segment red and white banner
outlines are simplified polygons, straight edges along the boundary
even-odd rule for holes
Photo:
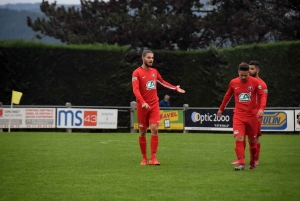
[[[55,128],[56,118],[56,109],[54,108],[0,108],[0,128],[51,128]]]

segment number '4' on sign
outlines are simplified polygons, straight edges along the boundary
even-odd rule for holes
[[[97,111],[84,111],[84,126],[96,126],[97,124]]]

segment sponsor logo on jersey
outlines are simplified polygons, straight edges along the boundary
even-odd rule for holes
[[[257,86],[259,87],[257,88],[262,89],[262,86],[260,85]]]
[[[146,83],[146,88],[147,90],[151,90],[156,88],[155,83],[155,81],[153,80],[151,80]]]
[[[264,93],[268,93],[268,90],[266,89],[265,88]]]
[[[239,96],[239,102],[250,102],[251,100],[251,94],[249,93],[241,93]]]
[[[262,127],[261,125],[262,130],[285,130],[287,127],[287,114],[284,112],[271,112],[265,111],[262,122]]]
[[[137,80],[137,77],[133,77],[132,80],[133,81]]]

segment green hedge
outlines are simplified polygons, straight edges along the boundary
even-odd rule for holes
[[[248,62],[251,60],[256,60],[260,62],[261,68],[260,77],[267,83],[269,94],[267,104],[267,106],[274,107],[298,107],[300,103],[300,85],[298,84],[300,80],[300,41],[296,41],[294,42],[286,42],[263,44],[259,44],[248,46],[244,46],[220,50],[220,53],[228,63],[229,68],[226,75],[227,81],[236,75],[237,77],[237,66],[242,61]]]
[[[11,90],[17,90],[25,93],[20,104],[27,105],[63,105],[70,101],[73,105],[100,106],[128,106],[134,99],[131,86],[131,74],[141,63],[140,56],[126,47],[102,45],[58,45],[21,41],[0,41],[0,57],[1,65],[0,82],[1,86],[0,93],[0,101],[4,104],[10,104]],[[182,88],[186,90],[186,94],[180,94],[168,90],[162,87],[158,87],[158,94],[160,99],[167,93],[171,95],[171,106],[181,106],[186,103],[193,107],[218,107],[231,79],[237,76],[237,65],[243,61],[258,60],[262,65],[261,77],[265,80],[269,88],[268,107],[294,107],[299,106],[300,99],[299,95],[300,88],[298,84],[300,77],[300,41],[295,42],[285,42],[236,47],[218,50],[214,48],[203,51],[155,51],[155,65],[165,80],[175,85],[180,84]]]

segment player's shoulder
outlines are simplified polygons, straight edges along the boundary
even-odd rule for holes
[[[152,67],[151,68],[150,66],[149,71],[154,72],[158,72],[157,69],[156,69]]]
[[[141,66],[140,66],[136,68],[133,72],[137,72],[141,71]]]
[[[234,78],[229,82],[232,84],[240,83],[240,78],[238,77]]]
[[[258,78],[259,83],[262,85],[266,86],[266,84],[264,80],[260,78]]]
[[[139,75],[143,74],[143,68],[140,66],[138,67],[133,71],[133,75],[139,76]]]
[[[259,82],[259,80],[258,79],[251,76],[249,76],[248,81],[253,83],[258,84]]]

